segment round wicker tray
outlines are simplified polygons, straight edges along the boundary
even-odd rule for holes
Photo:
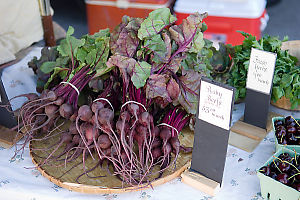
[[[290,40],[292,41],[287,41],[282,43],[281,49],[284,50],[288,50],[288,51],[291,55],[296,57],[298,58],[298,62],[297,65],[299,65],[300,63],[300,40]]]
[[[296,57],[297,59],[298,57],[298,61],[297,65],[299,65],[300,63],[300,40],[290,40],[292,41],[287,41],[282,43],[282,45],[281,49],[284,50],[288,50],[288,51],[291,55]],[[283,96],[283,97],[278,100],[275,102],[271,101],[271,104],[279,108],[281,108],[287,110],[300,111],[300,106],[299,106],[295,109],[291,109],[291,104],[289,100]]]
[[[288,99],[283,96],[284,97],[282,97],[278,100],[275,102],[271,101],[271,104],[279,108],[281,108],[287,110],[296,111],[300,111],[300,106],[296,107],[298,108],[292,109],[291,108],[291,104],[289,100],[290,99]]]
[[[44,142],[38,141],[32,141],[30,144],[30,155],[33,162],[42,175],[55,184],[66,189],[78,192],[94,194],[102,194],[121,193],[140,190],[160,185],[165,183],[179,176],[190,164],[192,153],[185,154],[180,152],[176,164],[176,170],[174,170],[174,166],[172,166],[166,170],[161,178],[154,180],[157,174],[150,178],[153,179],[150,185],[130,186],[122,185],[122,181],[120,179],[108,172],[106,163],[103,164],[103,168],[98,167],[93,171],[87,174],[92,177],[100,176],[104,176],[106,177],[94,178],[90,178],[86,175],[81,176],[79,179],[80,184],[76,182],[76,178],[84,172],[82,164],[78,164],[82,161],[82,156],[75,160],[65,166],[61,163],[53,163],[62,166],[53,166],[45,165],[39,168],[38,164],[42,161],[42,157],[47,155],[42,151],[32,150],[38,148],[45,148],[58,141],[59,137],[54,137]],[[180,141],[183,146],[192,147],[193,143],[193,133],[186,128],[184,131],[184,137],[180,135]],[[90,156],[85,160],[87,170],[95,166],[96,162]],[[79,165],[71,170],[71,167],[77,164]],[[64,147],[62,147],[57,151],[61,152]],[[160,170],[157,167],[153,172]],[[70,169],[70,171],[64,175],[63,174]]]

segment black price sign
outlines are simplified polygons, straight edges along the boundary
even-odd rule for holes
[[[247,88],[245,101],[244,122],[264,129],[266,128],[269,110],[270,98],[270,94],[272,86],[273,78],[277,54],[256,49],[252,48],[249,63],[247,78],[247,82],[246,86]]]
[[[210,80],[206,78],[202,78],[200,86],[200,94],[198,114],[196,121],[195,127],[194,142],[192,158],[192,162],[190,170],[194,171],[221,184],[222,180],[227,150],[232,111],[234,99],[234,88]]]

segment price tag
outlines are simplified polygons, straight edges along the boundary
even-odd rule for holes
[[[199,111],[198,118],[209,123],[224,129],[229,130],[230,124],[233,95],[233,90],[225,88],[209,82],[202,80],[201,83],[200,88],[200,92]]]
[[[252,48],[250,58],[248,70],[246,88],[254,90],[263,93],[268,94],[266,95],[270,94],[275,66],[277,54],[260,50]]]
[[[14,127],[17,125],[17,121],[16,121],[12,112],[8,111],[7,107],[0,107],[0,125],[10,128]],[[2,72],[0,69],[0,104],[5,105],[9,105],[9,100],[8,100],[5,89],[2,82]],[[11,107],[9,106],[9,110],[11,110]]]
[[[208,178],[213,180],[221,184],[222,182],[225,163],[228,144],[229,133],[234,97],[234,88],[216,82],[205,78],[201,78],[199,106],[198,118],[196,118],[193,149],[191,166],[190,170],[197,172]]]

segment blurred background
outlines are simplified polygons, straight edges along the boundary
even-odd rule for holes
[[[259,1],[251,0],[200,0],[177,0],[175,3],[173,2],[175,14],[178,16],[185,12],[185,13],[197,11],[202,12],[208,11],[210,17],[206,22],[208,26],[207,38],[214,39],[224,42],[236,44],[241,41],[235,41],[236,35],[227,31],[232,31],[246,29],[243,31],[256,33],[259,31],[261,35],[266,34],[273,36],[279,36],[280,39],[287,35],[290,40],[295,40],[300,39],[300,33],[298,29],[300,22],[299,10],[300,0],[290,0],[286,1],[280,0],[263,0]],[[110,18],[111,23],[119,23],[121,19],[118,19],[126,12],[129,16],[134,12],[127,9],[121,9],[123,13],[112,11],[111,7],[98,4],[100,2],[105,2],[105,0],[96,0],[92,1],[88,0],[52,0],[51,5],[54,10],[53,20],[62,26],[66,31],[69,25],[75,27],[75,36],[78,37],[89,32],[92,33],[98,28],[96,24],[101,24],[106,25]],[[168,2],[168,0],[150,1],[152,0],[131,0],[132,3],[161,4]],[[233,18],[239,18],[238,22],[229,20]],[[97,10],[102,13],[97,17],[95,13]],[[86,9],[86,5],[89,5],[89,10]],[[243,28],[238,25],[247,25]],[[265,10],[268,15],[265,15]],[[100,6],[102,10],[99,11]]]

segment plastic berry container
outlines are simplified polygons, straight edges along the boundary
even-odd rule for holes
[[[265,175],[259,171],[260,167],[257,171],[257,175],[260,181],[261,193],[261,194],[264,199],[271,200],[299,200],[300,198],[300,192],[293,188],[289,186],[285,185],[278,181],[270,177]],[[283,149],[280,149],[271,157],[268,160],[262,167],[267,166],[271,164],[275,158],[273,156],[277,157],[282,153],[287,153],[291,156],[295,156],[295,152],[291,151],[292,150],[285,148],[281,148]],[[298,152],[297,155],[299,155]]]
[[[300,145],[294,145],[284,144],[284,145],[279,143],[275,133],[276,129],[275,131],[275,121],[279,120],[284,121],[285,119],[285,117],[273,117],[272,120],[273,129],[273,133],[275,138],[275,148],[277,152],[280,149],[285,148],[289,149],[293,151],[294,150],[298,153],[300,153]],[[300,119],[296,118],[295,118],[298,122]]]

